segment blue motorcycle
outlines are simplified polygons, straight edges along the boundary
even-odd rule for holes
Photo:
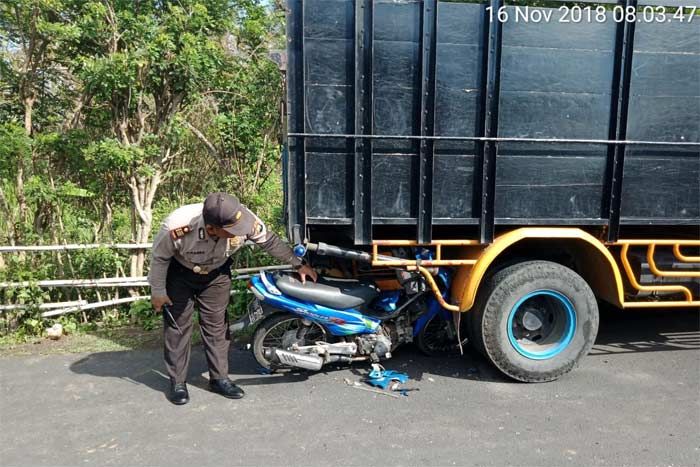
[[[344,364],[360,361],[376,362],[390,358],[393,350],[402,344],[414,342],[427,354],[441,353],[457,346],[451,314],[440,306],[420,274],[400,269],[396,271],[401,289],[381,291],[374,282],[322,277],[316,282],[301,283],[293,272],[261,273],[252,277],[248,286],[255,298],[249,305],[247,315],[230,327],[235,331],[255,326],[252,342],[252,350],[257,361],[262,367],[273,369],[294,367],[317,371],[330,362]],[[308,244],[316,253],[363,261],[371,260],[368,253],[344,249],[322,244]],[[444,297],[450,287],[450,275],[447,269],[439,268],[433,271]],[[432,259],[430,250],[423,249],[415,254],[418,259]],[[306,253],[306,248],[298,246],[295,250],[300,257]]]

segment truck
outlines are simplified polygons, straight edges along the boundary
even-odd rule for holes
[[[443,308],[453,313],[458,330],[464,328],[472,345],[506,375],[524,382],[551,381],[569,372],[594,345],[599,322],[599,304],[606,303],[623,310],[691,308],[700,306],[700,20],[697,2],[670,0],[604,0],[578,2],[394,0],[287,0],[286,138],[283,161],[286,222],[289,238],[297,244],[322,242],[371,253],[371,271],[346,268],[346,276],[384,277],[381,272],[398,267],[422,274]],[[448,294],[441,294],[430,271],[435,267],[449,267],[455,275]],[[420,248],[431,251],[430,260],[400,253]],[[387,280],[380,287],[401,287]]]

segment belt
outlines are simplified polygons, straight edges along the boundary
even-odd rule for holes
[[[230,257],[224,264],[220,266],[210,270],[203,267],[199,265],[195,265],[193,268],[189,268],[173,258],[173,263],[180,269],[195,274],[199,276],[209,276],[216,273],[220,273],[226,271],[230,266],[231,262]]]
[[[192,272],[194,272],[195,274],[206,275],[207,275],[211,272],[206,269],[202,268],[200,265],[196,265],[192,268]]]

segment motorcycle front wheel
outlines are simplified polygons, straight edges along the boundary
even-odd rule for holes
[[[286,350],[283,339],[285,335],[290,331],[297,331],[303,327],[302,320],[295,315],[281,312],[269,316],[262,321],[258,326],[253,336],[253,340],[252,345],[254,356],[259,365],[270,370],[285,368],[284,366],[277,365],[265,358],[265,350],[271,348],[276,348]],[[298,345],[312,345],[316,342],[321,341],[327,341],[328,335],[325,329],[316,323],[312,323],[302,342],[297,342]]]
[[[415,342],[419,349],[427,356],[434,357],[458,353],[458,347],[454,327],[451,322],[447,321],[439,315],[435,315],[429,320],[417,335]]]

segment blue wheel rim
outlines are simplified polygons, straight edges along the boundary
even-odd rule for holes
[[[553,358],[562,352],[572,341],[576,328],[576,314],[573,304],[565,295],[553,290],[539,290],[530,293],[519,299],[510,311],[507,322],[508,339],[511,345],[518,353],[527,358],[535,360],[544,360]]]

